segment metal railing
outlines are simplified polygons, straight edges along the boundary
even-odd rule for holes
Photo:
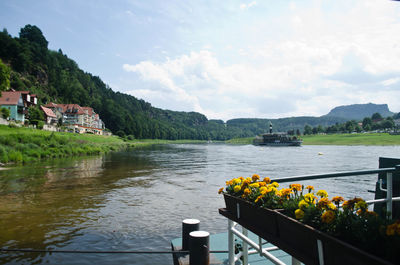
[[[229,265],[233,265],[241,259],[243,265],[248,265],[248,255],[257,254],[266,258],[274,264],[279,265],[285,265],[285,263],[280,260],[269,252],[280,250],[276,247],[263,248],[262,238],[258,236],[258,243],[253,241],[249,238],[247,229],[242,226],[242,232],[236,229],[237,223],[228,218],[228,247],[229,251],[228,258]],[[393,173],[395,172],[400,175],[400,164],[394,167],[371,170],[352,171],[305,175],[272,179],[271,182],[275,181],[279,183],[320,179],[352,176],[367,175],[379,173],[386,173],[386,189],[383,188],[382,179],[379,180],[379,189],[386,192],[386,198],[366,201],[367,204],[386,203],[386,208],[389,218],[392,219],[393,201],[400,201],[400,197],[393,197]],[[239,237],[243,242],[242,251],[235,255],[235,236]],[[323,264],[322,242],[318,240],[318,255],[320,264]],[[292,256],[291,265],[299,265],[302,263]],[[249,251],[249,244],[254,250]]]

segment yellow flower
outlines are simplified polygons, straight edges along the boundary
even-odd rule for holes
[[[271,185],[276,188],[280,186],[279,185],[277,182],[272,182]]]
[[[331,205],[331,203],[328,198],[322,198],[318,201],[317,206],[318,207],[322,209],[326,209],[326,208],[330,203]]]
[[[324,198],[328,197],[328,193],[324,190],[320,190],[317,192],[317,196],[321,196],[319,197]]]
[[[252,178],[249,177],[245,179],[245,183],[246,181],[249,185],[252,181]]]
[[[310,193],[308,193],[304,195],[304,199],[307,203],[312,204],[316,203],[315,202],[315,198],[314,194]]]
[[[290,184],[289,187],[294,191],[302,191],[302,187],[303,188],[301,184]]]
[[[284,188],[280,190],[281,196],[284,197],[288,197],[292,192],[293,191],[289,188]]]
[[[309,205],[305,200],[301,200],[298,205],[299,208],[303,210],[307,208]]]
[[[332,210],[336,210],[337,208],[333,203],[329,203],[328,206],[328,208]]]
[[[260,186],[260,187],[268,185],[264,182],[258,182]]]
[[[260,178],[261,177],[257,174],[255,174],[252,176],[252,180],[255,181],[259,180]]]
[[[249,185],[251,188],[259,188],[260,184],[259,186],[259,183],[255,182],[257,183],[253,183]]]
[[[309,193],[310,192],[314,190],[314,187],[310,185],[309,185],[305,188],[308,189]]]
[[[363,211],[367,209],[368,207],[367,203],[363,200],[358,201],[355,205],[355,209],[359,209]]]
[[[244,195],[247,196],[250,194],[251,194],[251,190],[247,188],[245,189],[244,190]]]
[[[236,185],[235,187],[234,185],[234,192],[236,192],[236,193],[240,191],[241,190],[241,186],[240,185]]]
[[[267,184],[269,184],[271,181],[272,180],[268,177],[266,177],[262,180]]]
[[[221,194],[223,192],[224,188],[220,188],[218,192],[218,194]]]
[[[230,181],[226,181],[226,186],[228,186],[233,185],[233,181],[231,179]]]
[[[241,179],[237,178],[233,180],[234,184],[239,184],[243,181]]]
[[[330,223],[335,219],[335,213],[333,211],[329,210],[327,211],[326,211],[322,214],[321,219],[322,222],[325,223],[329,224]]]
[[[300,219],[304,217],[304,211],[300,209],[296,209],[298,210],[295,210],[295,215],[296,219]]]

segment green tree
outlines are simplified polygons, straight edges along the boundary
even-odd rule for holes
[[[10,110],[7,108],[1,108],[1,114],[4,119],[7,119],[10,115]]]
[[[304,131],[304,135],[311,135],[312,134],[312,130],[311,126],[307,124],[306,126],[305,124]]]
[[[369,125],[370,128],[372,125],[372,119],[369,117],[365,117],[362,122],[362,126],[364,130],[366,130],[366,126]]]
[[[380,113],[375,113],[371,116],[372,120],[378,120],[382,119],[382,117]]]
[[[43,112],[38,108],[40,107],[30,107],[28,110],[28,115],[29,123],[34,125],[38,125],[39,123],[37,122],[41,121],[44,121],[44,116]]]
[[[10,68],[2,62],[1,58],[0,60],[0,97],[1,95],[1,91],[4,91],[8,89],[10,85]]]

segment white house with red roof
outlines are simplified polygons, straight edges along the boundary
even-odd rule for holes
[[[89,107],[82,107],[77,104],[58,104],[50,102],[43,107],[51,109],[58,119],[62,118],[63,125],[67,126],[73,131],[79,133],[86,133],[101,134],[105,128],[104,124],[101,120],[98,114],[94,112],[93,108]]]
[[[12,120],[24,122],[25,120],[25,114],[27,114],[27,110],[29,106],[36,105],[37,101],[36,95],[31,95],[29,91],[16,91],[13,90],[9,91],[2,91],[0,99],[0,106],[4,108],[8,108],[10,111],[10,115],[9,119]]]
[[[43,107],[45,106],[40,106],[40,107],[44,114],[46,120],[46,124],[56,124],[57,122],[57,117],[53,111],[49,108]]]

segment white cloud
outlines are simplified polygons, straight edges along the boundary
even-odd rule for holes
[[[247,9],[257,5],[257,2],[255,1],[253,1],[247,4],[244,3],[240,5],[240,9],[245,10],[243,9]]]
[[[226,119],[242,117],[278,117],[308,115],[318,116],[328,113],[331,108],[340,105],[371,102],[388,104],[392,111],[400,111],[400,86],[400,33],[400,13],[390,1],[356,1],[342,10],[331,11],[327,3],[305,8],[292,2],[288,7],[290,12],[281,16],[271,25],[270,20],[256,19],[243,26],[242,32],[250,32],[234,43],[222,43],[224,57],[206,50],[209,46],[218,51],[218,45],[209,38],[199,51],[183,54],[162,62],[144,61],[134,65],[123,65],[125,71],[134,73],[141,78],[143,86],[139,89],[129,91],[133,95],[143,98],[158,107],[189,111],[194,110],[205,114],[210,118],[219,118]],[[276,27],[275,34],[268,38],[264,38],[264,32],[272,27]],[[248,4],[241,4],[241,10],[257,5],[255,1]]]

